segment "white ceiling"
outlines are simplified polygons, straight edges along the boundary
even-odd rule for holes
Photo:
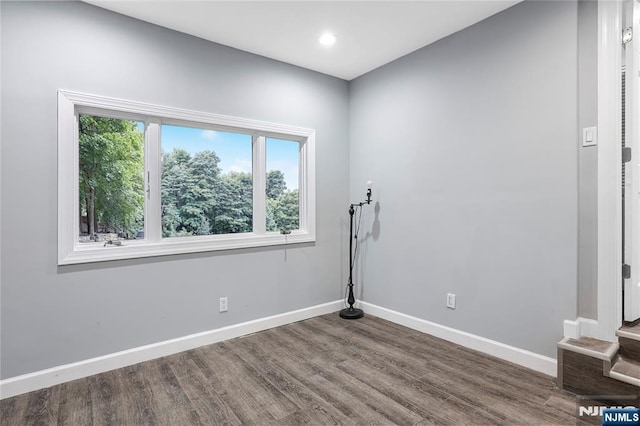
[[[480,21],[517,3],[522,0],[507,0],[487,1],[483,0],[403,1],[203,1],[178,0],[85,0],[89,3],[126,15],[208,40],[348,80],[356,77]],[[318,44],[318,37],[327,30],[338,36],[335,45],[328,47]]]

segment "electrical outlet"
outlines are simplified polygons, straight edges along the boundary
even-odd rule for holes
[[[228,310],[228,299],[227,297],[223,297],[219,299],[219,311],[222,312],[227,312]]]
[[[454,309],[455,309],[456,305],[456,295],[452,293],[447,293],[447,299],[446,304],[447,308]]]

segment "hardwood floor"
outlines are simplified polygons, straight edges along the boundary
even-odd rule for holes
[[[1,425],[187,425],[238,424],[319,425],[386,424],[413,425],[442,424],[577,424],[575,397],[556,388],[552,378],[371,316],[355,321],[342,320],[335,313],[82,379],[0,401]]]

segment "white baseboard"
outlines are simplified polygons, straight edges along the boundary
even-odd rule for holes
[[[0,399],[6,398],[100,373],[173,354],[233,338],[242,336],[337,311],[344,306],[343,299],[319,305],[225,327],[139,347],[73,363],[59,366],[11,378],[0,380]]]
[[[120,368],[222,341],[242,336],[337,311],[345,305],[343,299],[331,302],[217,329],[194,334],[106,355],[6,379],[0,381],[0,400],[47,387]],[[499,358],[524,366],[551,376],[556,376],[556,360],[548,357],[455,329],[365,302],[360,302],[359,306],[363,307],[367,313],[390,321]]]
[[[553,377],[557,375],[557,363],[555,359],[472,334],[401,313],[366,302],[360,302],[359,306],[368,314],[411,328],[460,345],[531,369]]]

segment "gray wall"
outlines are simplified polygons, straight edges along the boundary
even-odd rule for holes
[[[365,301],[552,357],[561,338],[563,320],[577,317],[578,209],[578,39],[578,10],[576,2],[525,2],[350,82],[350,183],[352,199],[362,198],[365,180],[373,178],[376,208],[365,211],[363,257],[359,270],[360,293]],[[446,292],[457,294],[457,310],[445,308]]]
[[[347,82],[177,33],[80,3],[72,2],[1,2],[2,96],[2,165],[1,351],[1,378],[5,378],[134,347],[339,299],[343,295],[344,208],[348,200],[348,88]],[[317,244],[307,246],[175,256],[67,267],[56,267],[57,214],[56,185],[57,125],[57,89],[64,89],[313,128],[317,129]],[[218,314],[218,297],[229,296],[229,313]]]
[[[578,316],[597,320],[597,147],[579,147],[579,233],[578,238],[579,247],[578,270]],[[597,126],[597,1],[579,1],[578,6],[578,99],[579,116],[578,138],[582,137],[582,128],[586,127]],[[577,144],[582,144],[580,139]]]
[[[348,202],[363,199],[367,179],[373,179],[376,205],[365,208],[357,280],[359,296],[372,303],[553,357],[564,319],[595,316],[595,238],[596,232],[595,149],[579,149],[579,128],[596,124],[596,2],[525,2],[349,83],[150,25],[81,3],[53,2],[1,2],[1,190],[0,333],[1,379],[337,299],[343,295]],[[57,216],[56,183],[56,91],[61,88],[115,97],[316,128],[317,132],[317,244],[304,246],[163,257],[66,267],[56,267]],[[226,315],[217,313],[217,300],[228,295],[231,309]],[[458,305],[454,311],[445,308],[445,293],[457,293]]]

